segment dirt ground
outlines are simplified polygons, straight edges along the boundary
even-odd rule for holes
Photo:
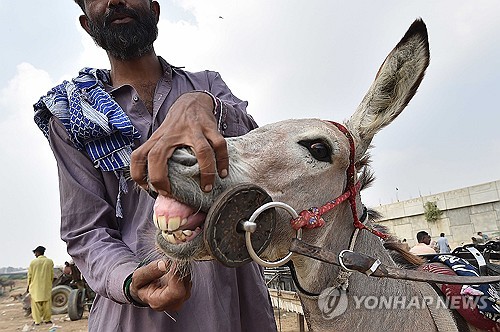
[[[276,322],[277,330],[283,332],[300,332],[298,325],[298,318],[296,313],[287,312],[281,311],[279,312],[276,308],[274,311]],[[304,320],[304,330],[308,332],[307,324]]]
[[[15,299],[14,296],[25,293],[26,287],[26,280],[16,280],[16,286],[11,290],[7,289],[1,297],[0,295],[0,331],[20,331],[25,332],[29,331],[72,332],[83,332],[88,330],[88,311],[85,311],[82,319],[78,321],[71,321],[67,314],[57,315],[52,315],[52,320],[53,324],[42,324],[38,326],[32,326],[33,321],[31,316],[26,317],[23,309],[23,305],[20,299]]]
[[[57,315],[52,315],[52,320],[53,324],[42,324],[38,326],[32,326],[33,321],[31,316],[26,317],[21,300],[13,298],[15,295],[22,294],[26,289],[26,280],[16,280],[16,286],[11,290],[7,289],[0,298],[0,331],[20,331],[24,332],[31,331],[70,332],[83,332],[88,330],[88,311],[84,311],[83,319],[76,321],[71,321],[67,314]],[[277,323],[278,331],[287,332],[298,332],[297,318],[295,313],[285,312],[281,311],[279,316],[276,309],[275,314]]]

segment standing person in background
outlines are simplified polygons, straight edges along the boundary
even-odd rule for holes
[[[418,255],[434,254],[437,252],[429,245],[431,241],[431,237],[428,233],[424,231],[419,231],[416,236],[418,243],[414,246],[411,248],[409,252],[413,254]]]
[[[428,244],[437,254],[439,251],[439,250],[438,246],[437,241],[431,239],[430,243]]]
[[[477,234],[481,240],[483,242],[481,243],[485,243],[488,242],[489,238],[488,235],[481,233],[483,232],[478,232]]]
[[[65,261],[65,265],[63,269],[63,274],[70,276],[72,274],[72,270],[69,262],[67,261]]]
[[[34,321],[34,325],[40,325],[40,323],[52,323],[51,319],[52,311],[51,313],[52,306],[51,299],[52,285],[54,274],[53,269],[54,265],[52,260],[44,256],[45,251],[45,247],[39,246],[33,250],[33,252],[36,258],[31,262],[28,271],[28,291],[31,297],[31,310]]]
[[[407,242],[406,238],[404,238],[401,243],[402,243],[402,244],[407,251],[411,250],[410,249],[410,248]]]
[[[446,238],[444,233],[442,233],[441,232],[440,237],[437,241],[437,246],[440,254],[444,254],[452,252],[448,242],[448,239]]]

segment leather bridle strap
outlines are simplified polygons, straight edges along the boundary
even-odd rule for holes
[[[312,297],[317,297],[321,294],[317,293],[313,293],[303,288],[299,281],[292,259],[285,264],[290,270],[292,279],[298,291],[307,296]],[[341,270],[335,279],[333,287],[340,287],[345,290],[346,290],[348,286],[348,280],[352,272],[345,270]],[[351,237],[349,248],[351,250],[353,249],[360,229],[355,229]],[[368,216],[368,211],[366,207],[363,207],[363,212],[359,220],[363,223],[367,220]]]
[[[298,279],[298,278],[292,259],[285,264],[289,269],[291,274],[291,276],[293,281],[299,292],[311,297],[316,297],[320,295],[319,293],[313,293],[303,288]]]
[[[388,266],[380,262],[379,260],[363,254],[345,250],[338,254],[332,251],[322,248],[310,245],[298,239],[293,238],[289,251],[316,259],[321,261],[339,266],[350,271],[358,271],[374,277],[417,281],[447,284],[476,284],[495,283],[500,282],[500,276],[482,276],[476,277],[438,274],[429,272],[404,269]]]

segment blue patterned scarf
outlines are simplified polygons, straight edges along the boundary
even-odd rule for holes
[[[76,148],[81,151],[85,150],[93,162],[96,168],[100,168],[104,171],[113,171],[117,175],[120,185],[117,201],[116,212],[117,217],[122,217],[122,213],[120,201],[120,192],[127,193],[126,183],[122,171],[130,165],[130,157],[134,140],[141,137],[123,110],[104,89],[104,82],[109,84],[110,79],[107,71],[90,68],[84,68],[79,72],[79,76],[70,81],[65,81],[52,89],[34,105],[34,121],[48,139],[49,119],[55,115],[63,124]]]

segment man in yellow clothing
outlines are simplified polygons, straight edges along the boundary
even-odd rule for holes
[[[52,260],[44,256],[46,248],[42,246],[38,246],[33,252],[36,258],[31,262],[28,271],[28,290],[31,296],[31,304],[32,316],[34,320],[34,324],[38,325],[42,322],[47,323],[51,323],[51,297],[52,285],[54,274],[53,267],[54,265]]]

